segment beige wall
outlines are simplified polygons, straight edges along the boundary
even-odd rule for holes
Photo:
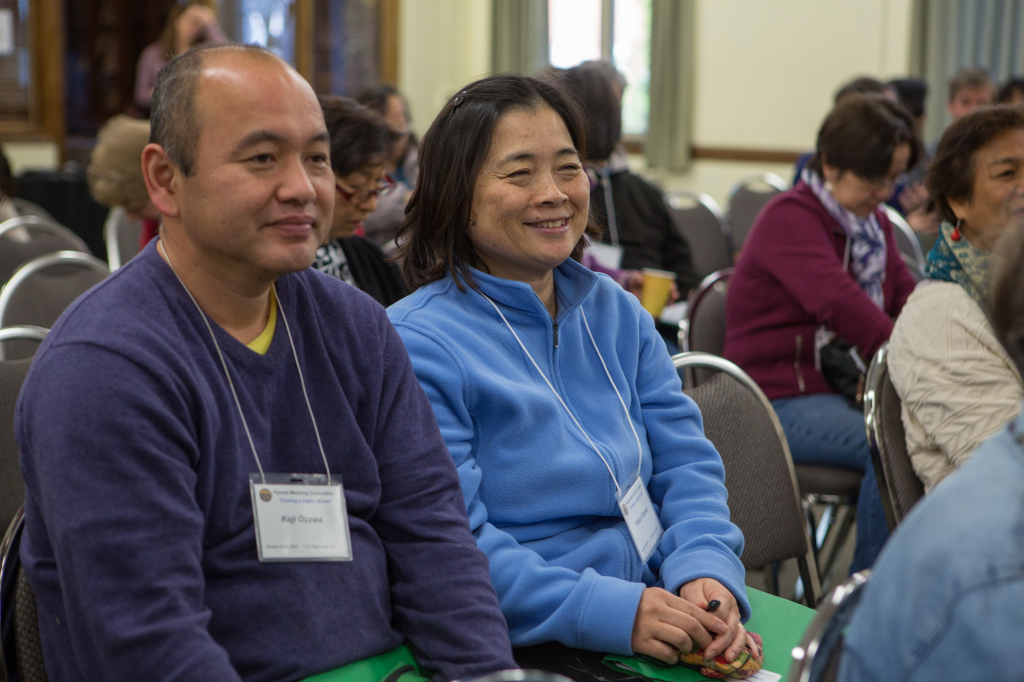
[[[59,163],[59,150],[56,144],[49,142],[4,142],[3,147],[3,152],[10,162],[12,174],[18,175],[28,170],[55,170]]]
[[[491,0],[402,0],[400,4],[399,47],[399,88],[408,98],[415,132],[422,135],[445,103],[459,88],[475,79],[488,74],[491,62]]]
[[[911,0],[697,0],[696,91],[694,141],[697,146],[789,150],[811,149],[820,122],[829,109],[836,86],[857,75],[888,78],[906,74],[909,64]],[[400,6],[399,88],[408,96],[416,132],[422,134],[450,96],[465,84],[490,70],[490,0],[402,0]],[[667,188],[705,191],[724,205],[731,186],[745,176],[770,171],[791,179],[789,164],[712,161],[696,161],[690,173],[653,178]],[[633,166],[642,170],[642,159],[636,158]]]

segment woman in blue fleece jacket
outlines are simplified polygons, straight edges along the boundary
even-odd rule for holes
[[[558,642],[558,647],[624,654],[643,653],[674,663],[680,653],[700,648],[731,660],[747,641],[741,622],[749,616],[741,562],[742,534],[729,520],[722,460],[703,433],[700,413],[685,395],[654,323],[635,298],[605,276],[591,272],[569,257],[581,254],[588,225],[589,183],[581,165],[585,138],[579,108],[561,83],[503,74],[475,82],[448,102],[422,141],[420,185],[410,201],[401,241],[404,276],[416,292],[387,311],[406,345],[459,472],[473,535],[490,560],[490,571],[520,664],[538,665],[527,646]],[[645,492],[665,532],[658,542],[633,542],[619,500],[639,501],[632,518],[641,517]],[[716,598],[723,606],[713,615],[705,610]]]

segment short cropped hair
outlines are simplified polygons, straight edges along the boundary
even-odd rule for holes
[[[319,100],[330,137],[330,152],[332,169],[336,176],[342,177],[365,168],[382,165],[386,162],[387,154],[391,144],[391,133],[385,122],[374,112],[352,99],[335,96],[321,96]]]
[[[968,88],[974,88],[987,87],[991,89],[994,94],[998,86],[997,82],[989,71],[983,68],[971,67],[959,69],[950,78],[947,85],[947,100],[952,101],[961,90]]]
[[[1024,78],[1016,77],[1012,77],[1006,82],[999,91],[997,98],[997,102],[1001,104],[1009,103],[1016,92],[1024,93]]]
[[[925,112],[925,108],[928,86],[925,81],[917,78],[903,78],[890,81],[888,85],[896,91],[899,102],[916,118],[920,118]]]
[[[1024,129],[1024,109],[1009,105],[999,105],[973,112],[952,123],[946,130],[940,141],[926,179],[926,187],[945,220],[955,224],[957,218],[950,205],[950,200],[968,202],[972,199],[975,176],[975,155],[977,151],[995,137],[1011,129]]]
[[[406,206],[406,217],[397,236],[404,279],[411,290],[450,276],[462,292],[465,285],[477,290],[470,268],[487,269],[472,245],[468,233],[476,179],[489,152],[495,126],[503,115],[516,111],[533,111],[548,106],[560,116],[581,159],[585,161],[587,148],[586,131],[580,104],[563,79],[554,76],[538,78],[509,74],[499,74],[476,81],[450,99],[424,135],[419,150],[419,181]],[[586,234],[580,238],[571,256],[578,259],[587,245],[586,235],[598,237],[601,230],[588,218]]]
[[[231,51],[262,56],[279,61],[283,65],[288,65],[272,52],[258,45],[229,44],[219,45],[204,43],[174,57],[160,70],[153,94],[150,123],[150,142],[161,145],[172,162],[179,167],[187,178],[194,172],[195,152],[200,133],[199,120],[196,104],[196,92],[206,53],[211,52]]]
[[[134,119],[124,115],[118,115],[109,120],[99,131],[96,145],[92,151],[87,172],[87,181],[91,195],[98,203],[110,207],[121,206],[136,210],[148,202],[148,192],[141,171],[142,154],[150,135],[149,121]]]
[[[398,89],[392,85],[386,83],[382,83],[377,85],[364,88],[356,95],[355,100],[360,104],[374,111],[383,117],[387,114],[388,103],[388,99],[393,96],[398,97],[403,100],[404,107],[404,99]]]
[[[995,256],[994,271],[989,298],[989,316],[995,333],[1020,372],[1024,375],[1024,229],[1018,228],[1009,231],[1003,235],[994,251]]]
[[[585,107],[589,153],[590,158],[599,161],[607,160],[612,154],[621,137],[622,120],[621,115],[621,99],[615,89],[617,82],[612,80],[606,68],[593,66],[599,62],[588,62],[564,71],[564,75]]]
[[[834,104],[837,105],[848,96],[858,94],[866,94],[885,95],[887,91],[887,85],[872,77],[863,76],[854,79],[838,89],[834,96]]]
[[[847,97],[829,113],[819,130],[815,154],[807,166],[821,175],[823,161],[843,172],[850,171],[861,178],[872,180],[885,178],[889,173],[895,149],[903,144],[909,144],[911,152],[907,168],[914,168],[922,151],[922,145],[915,131],[915,121],[911,114],[900,105],[877,95],[854,95]]]

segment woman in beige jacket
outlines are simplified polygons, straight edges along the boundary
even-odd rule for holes
[[[942,137],[926,184],[944,218],[937,243],[928,256],[928,277],[909,298],[896,324],[889,343],[889,374],[902,403],[902,415],[911,462],[928,491],[968,458],[980,443],[995,433],[1020,412],[1024,388],[1020,374],[996,338],[987,317],[988,264],[993,245],[1007,228],[1024,224],[1024,111],[1009,107],[995,107],[970,114],[953,124]]]

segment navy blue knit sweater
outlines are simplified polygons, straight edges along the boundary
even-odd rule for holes
[[[185,291],[152,246],[76,302],[60,319],[38,353],[20,398],[15,422],[27,489],[22,559],[38,600],[45,661],[51,681],[115,680],[296,680],[389,650],[407,638],[420,662],[448,680],[514,667],[506,628],[488,577],[486,561],[470,535],[458,479],[429,405],[414,376],[403,345],[379,305],[354,288],[313,270],[282,277],[276,285],[281,308],[287,316],[332,473],[342,477],[351,531],[353,562],[258,563],[247,476],[257,468],[210,335]],[[316,473],[324,469],[281,318],[266,356],[258,355],[214,325],[265,471]]]

